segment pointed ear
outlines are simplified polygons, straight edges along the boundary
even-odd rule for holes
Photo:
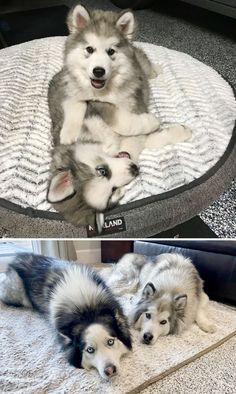
[[[62,170],[64,171],[60,171],[55,175],[52,178],[49,185],[47,197],[48,202],[53,203],[61,202],[73,197],[75,194],[75,190],[73,184],[73,177],[71,171],[72,170]]]
[[[185,308],[187,304],[187,295],[185,294],[181,294],[183,295],[176,295],[174,298],[174,302],[173,300],[174,304],[175,310],[181,310]]]
[[[124,35],[126,39],[131,40],[132,40],[135,29],[135,21],[134,16],[132,12],[128,10],[121,13],[116,23],[116,26],[120,32]]]
[[[136,309],[132,315],[131,313],[130,319],[130,323],[135,326],[133,327],[139,328],[140,323],[139,320],[141,316],[146,309],[145,307],[139,307],[141,308]]]
[[[87,27],[90,22],[90,16],[88,11],[85,7],[81,5],[77,5],[70,11],[68,16],[67,21],[68,28],[70,33],[74,33],[82,31],[83,29]]]
[[[152,282],[148,282],[150,283],[147,283],[143,290],[143,293],[142,293],[145,298],[148,299],[152,298],[156,292],[156,289]]]

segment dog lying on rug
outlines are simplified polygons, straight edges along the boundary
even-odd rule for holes
[[[135,21],[131,10],[120,13],[97,11],[90,11],[78,4],[69,14],[67,21],[70,33],[66,41],[63,69],[51,80],[48,94],[49,108],[52,121],[52,133],[55,145],[51,170],[52,175],[49,186],[47,200],[71,222],[75,224],[94,224],[94,213],[101,212],[117,204],[123,195],[123,186],[131,182],[138,174],[139,170],[136,162],[143,148],[159,148],[166,145],[185,141],[191,137],[190,129],[178,125],[159,131],[160,121],[152,114],[148,113],[149,87],[148,79],[156,77],[157,66],[153,65],[143,51],[133,45],[131,41],[135,30]]]
[[[115,295],[119,296],[132,293],[137,295],[136,302],[133,306],[130,318],[130,322],[134,328],[140,330],[140,342],[147,344],[154,344],[159,336],[174,334],[180,334],[191,326],[195,322],[203,331],[213,333],[215,329],[214,325],[210,322],[207,316],[207,311],[208,297],[203,289],[203,282],[190,259],[179,254],[169,253],[159,255],[153,262],[144,256],[135,254],[125,254],[114,267],[103,270],[102,276]]]
[[[56,332],[69,363],[78,368],[96,368],[103,379],[108,379],[119,371],[120,358],[132,348],[131,337],[127,320],[119,303],[99,275],[86,266],[42,256],[30,254],[19,254],[9,266],[7,272],[0,274],[0,300],[8,305],[31,308],[41,314],[50,321]]]

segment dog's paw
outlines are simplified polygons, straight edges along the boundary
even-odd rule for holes
[[[144,128],[143,126],[144,133],[142,134],[149,134],[153,132],[158,130],[160,126],[160,122],[158,118],[154,115],[150,113],[146,113],[148,114],[143,114],[144,124]]]
[[[177,143],[184,142],[188,140],[192,137],[192,133],[190,129],[188,127],[181,125],[177,125],[170,128],[170,130],[172,139],[172,143]]]
[[[214,324],[210,323],[206,325],[205,330],[206,332],[211,333],[215,333],[217,329],[217,328]]]
[[[65,145],[69,145],[75,143],[77,141],[78,137],[78,130],[74,131],[69,130],[65,128],[62,128],[60,135],[60,143]]]
[[[149,75],[149,79],[155,79],[159,75],[163,73],[163,68],[162,66],[158,64],[154,64],[152,70],[151,74]]]

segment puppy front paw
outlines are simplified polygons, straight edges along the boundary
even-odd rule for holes
[[[78,130],[68,130],[68,129],[63,127],[60,134],[60,143],[65,145],[69,145],[72,144],[77,141],[79,133],[78,134]]]
[[[172,140],[173,143],[177,143],[184,142],[188,140],[192,137],[192,133],[190,129],[186,126],[181,125],[177,125],[170,128]]]

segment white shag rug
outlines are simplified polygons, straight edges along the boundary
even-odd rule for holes
[[[193,135],[190,141],[156,150],[144,150],[140,158],[140,176],[126,187],[126,194],[121,202],[125,203],[167,191],[188,183],[202,175],[217,162],[225,151],[231,137],[236,115],[236,102],[231,88],[216,71],[188,55],[176,51],[146,43],[136,43],[145,50],[152,61],[162,66],[163,72],[156,79],[151,81],[151,91],[150,110],[160,118],[162,127],[175,123],[184,124],[192,130]],[[0,197],[23,207],[30,207],[40,210],[53,210],[46,200],[46,192],[49,175],[51,140],[47,96],[48,84],[54,74],[60,70],[65,37],[54,37],[32,41],[1,50],[0,55],[0,183]]]
[[[0,393],[27,394],[37,394],[41,393],[54,394],[76,393],[83,394],[126,394],[136,393],[143,388],[203,355],[212,350],[231,337],[236,333],[236,317],[235,310],[218,303],[210,302],[209,315],[217,326],[217,331],[213,334],[204,333],[195,325],[181,336],[169,336],[160,338],[155,345],[151,347],[141,344],[137,340],[137,332],[133,332],[134,342],[134,350],[122,359],[120,373],[109,382],[104,382],[95,370],[86,371],[82,369],[76,369],[68,365],[56,342],[52,330],[44,320],[32,311],[7,307],[0,304]],[[130,305],[126,299],[125,304],[128,311]]]

